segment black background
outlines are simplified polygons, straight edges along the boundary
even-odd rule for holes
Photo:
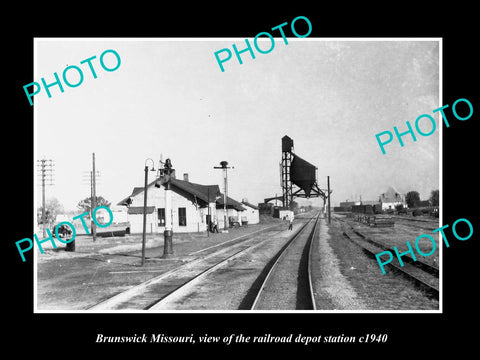
[[[364,4],[328,6],[322,3],[294,8],[290,3],[273,5],[251,6],[241,2],[199,6],[183,3],[178,10],[160,4],[152,4],[116,2],[101,7],[92,3],[65,4],[57,7],[33,4],[19,10],[14,6],[4,13],[3,34],[3,75],[7,80],[3,92],[3,189],[5,198],[3,204],[3,258],[4,347],[22,353],[33,351],[32,356],[64,357],[81,355],[122,354],[128,349],[138,356],[172,357],[183,356],[183,352],[205,352],[210,358],[227,351],[233,355],[245,350],[252,357],[258,349],[279,353],[288,348],[298,352],[309,351],[321,357],[323,351],[334,352],[355,350],[355,354],[417,356],[421,353],[432,355],[450,349],[464,353],[473,348],[476,340],[476,298],[478,240],[479,234],[477,207],[479,196],[475,146],[480,110],[477,85],[478,73],[477,39],[474,33],[478,25],[473,6],[457,2],[420,9],[417,4],[399,3],[378,7]],[[311,20],[313,30],[309,37],[443,37],[443,104],[451,105],[459,98],[467,98],[473,104],[474,114],[468,121],[456,121],[448,108],[450,127],[443,130],[443,224],[451,224],[459,218],[467,218],[474,224],[474,236],[467,241],[461,242],[450,237],[450,248],[444,248],[443,314],[134,314],[33,314],[33,264],[31,255],[22,264],[14,242],[33,235],[33,180],[34,176],[33,141],[33,112],[23,92],[23,85],[33,82],[33,37],[233,37],[248,38],[301,15]],[[286,336],[290,334],[361,336],[368,333],[388,334],[388,343],[380,344],[257,345],[247,344],[180,345],[150,344],[95,344],[97,333],[113,336],[131,336],[135,334],[202,335],[223,336],[242,333],[247,336],[273,335]],[[76,126],[65,119],[65,129]]]

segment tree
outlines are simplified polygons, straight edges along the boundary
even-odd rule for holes
[[[410,191],[406,194],[405,201],[406,203],[409,208],[412,208],[417,207],[420,201],[420,197],[418,192],[416,191]]]
[[[432,190],[431,193],[429,200],[432,207],[433,206],[438,206],[439,204],[439,190]]]
[[[297,210],[299,206],[299,204],[295,201],[291,201],[290,205],[290,209],[293,211]]]
[[[45,210],[46,224],[50,226],[51,227],[54,225],[57,215],[64,212],[64,208],[63,207],[55,197],[53,197],[46,200],[45,205]],[[42,224],[42,208],[41,206],[37,208],[37,220],[38,224]]]
[[[92,209],[91,210],[92,206],[91,202],[92,198],[91,197],[87,197],[79,202],[77,206],[82,212],[82,213],[87,212],[90,214]],[[96,207],[101,206],[105,206],[110,207],[111,203],[109,202],[101,196],[96,196],[95,198],[96,200],[95,205],[96,203]]]

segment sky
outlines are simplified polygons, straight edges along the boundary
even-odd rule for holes
[[[48,98],[44,88],[34,97],[35,159],[52,159],[55,165],[54,185],[46,187],[46,198],[57,198],[66,210],[75,210],[79,201],[90,196],[89,173],[92,167],[92,152],[96,158],[96,169],[100,174],[96,193],[114,204],[131,194],[133,187],[143,186],[145,160],[152,158],[157,169],[159,157],[170,158],[179,179],[187,172],[192,183],[217,184],[223,189],[223,173],[212,168],[224,160],[234,167],[228,173],[228,194],[235,199],[258,203],[281,192],[279,164],[281,157],[281,138],[286,134],[294,140],[295,153],[316,166],[320,188],[325,189],[328,175],[332,191],[332,207],[345,200],[376,200],[390,185],[402,194],[415,189],[423,199],[428,199],[431,191],[439,188],[440,135],[439,116],[431,112],[442,105],[440,95],[440,45],[438,39],[354,39],[288,38],[288,46],[281,37],[276,39],[274,48],[269,54],[260,54],[254,48],[255,60],[247,52],[242,54],[243,65],[234,56],[223,64],[226,72],[221,72],[213,53],[235,43],[239,49],[245,48],[245,38],[188,39],[154,39],[36,38],[34,81],[52,83],[55,71],[61,77],[66,66],[75,65],[83,69],[84,81],[76,88],[65,86],[62,94],[57,85],[50,88],[52,97]],[[404,148],[394,139],[383,155],[374,135],[398,127],[399,131],[407,131],[406,120],[414,126],[416,118],[424,113],[434,117],[438,129],[428,137],[418,136],[415,143],[409,135],[403,137]],[[121,58],[119,69],[109,72],[103,70],[99,62],[100,54],[109,49],[115,50]],[[92,63],[98,76],[94,80],[87,64],[79,63],[95,55]],[[105,65],[112,68],[117,62],[112,54],[105,54]],[[420,122],[420,128],[426,133],[432,128],[427,122]],[[41,190],[37,183],[37,206],[41,205]],[[68,71],[71,83],[78,81],[74,71]],[[268,38],[260,46],[266,50],[270,45]],[[317,199],[311,200],[314,205],[324,204]],[[149,172],[149,183],[156,173]]]

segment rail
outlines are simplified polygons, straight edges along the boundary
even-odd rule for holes
[[[289,307],[281,310],[303,309],[312,310],[316,310],[315,299],[312,285],[311,270],[311,253],[313,246],[313,239],[316,233],[317,226],[320,213],[315,217],[311,218],[302,228],[277,254],[274,261],[271,265],[261,285],[251,306],[251,310],[275,310],[271,306],[280,307]],[[283,273],[297,275],[289,277],[289,284],[283,281],[276,281],[275,277]],[[308,228],[311,231],[305,234]]]

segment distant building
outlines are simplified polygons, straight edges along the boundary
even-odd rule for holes
[[[113,224],[118,223],[128,222],[128,215],[126,210],[124,206],[121,206],[118,205],[114,206],[110,206],[110,210],[112,211],[113,217]]]
[[[374,205],[379,205],[382,203],[379,201],[371,200],[367,200],[363,201],[363,199],[360,203],[360,205],[369,205],[376,206]]]
[[[339,205],[341,208],[348,208],[354,205],[360,205],[360,202],[350,201],[346,201],[344,202],[340,202]]]
[[[387,191],[383,193],[379,196],[379,202],[380,202],[382,206],[382,210],[395,209],[395,206],[402,204],[405,208],[406,207],[405,198],[392,187],[388,187]]]

